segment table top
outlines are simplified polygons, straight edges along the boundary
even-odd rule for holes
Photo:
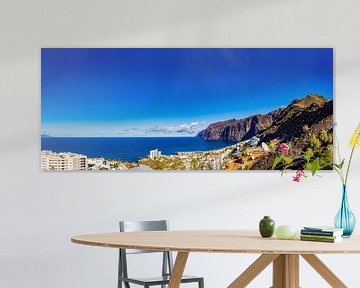
[[[193,231],[131,232],[103,233],[75,236],[70,240],[75,243],[93,246],[119,248],[148,250],[169,251],[194,252],[235,253],[264,254],[327,254],[360,253],[360,235],[354,235],[350,238],[345,239],[341,242],[335,243],[328,243],[301,241],[297,238],[290,240],[281,240],[274,237],[270,238],[262,238],[257,230],[191,230]]]

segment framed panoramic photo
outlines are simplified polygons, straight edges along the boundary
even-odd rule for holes
[[[41,56],[41,170],[232,170],[306,169],[311,161],[317,160],[320,169],[331,169],[333,150],[333,49],[323,48],[114,48],[42,48]]]

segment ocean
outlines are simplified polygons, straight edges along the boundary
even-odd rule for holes
[[[41,150],[50,150],[54,152],[71,152],[85,155],[91,158],[100,157],[111,160],[119,160],[133,162],[149,155],[150,150],[159,149],[164,154],[169,155],[178,152],[185,152],[204,151],[222,148],[234,144],[233,142],[217,141],[206,141],[198,137],[43,137],[41,140]]]

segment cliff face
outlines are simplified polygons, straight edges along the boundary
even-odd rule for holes
[[[302,99],[294,101],[282,111],[282,112],[274,121],[271,127],[270,127],[259,134],[261,140],[266,142],[275,139],[288,141],[296,137],[300,137],[305,132],[304,127],[310,128],[316,124],[323,122],[326,123],[330,121],[322,121],[331,117],[332,122],[333,108],[333,100],[329,101],[321,96],[314,95],[312,94]],[[322,129],[326,129],[326,126],[320,125]]]
[[[265,115],[259,114],[242,119],[233,119],[225,121],[217,122],[210,125],[203,131],[199,132],[198,136],[205,140],[239,141],[246,140],[257,134],[261,131],[271,126],[273,122],[278,116],[281,113],[282,109],[278,109]]]
[[[304,125],[310,127],[326,118],[332,116],[333,110],[333,101],[329,101],[325,98],[319,95],[311,94],[303,98],[294,100],[285,108],[280,108],[264,115],[260,114],[251,116],[243,119],[232,119],[211,124],[204,130],[199,132],[198,136],[205,140],[240,141],[246,140],[256,135],[260,137],[262,141],[266,142],[272,139],[285,140],[289,140],[302,134]]]
[[[292,167],[291,170],[301,170],[305,168],[303,165],[304,161],[301,161],[305,152],[310,148],[314,152],[316,153],[324,170],[332,169],[332,165],[326,165],[322,162],[332,163],[332,143],[333,133],[332,129],[333,121],[333,116],[332,111],[333,101],[329,101],[317,109],[313,110],[313,107],[301,114],[299,120],[304,121],[307,128],[305,129],[297,124],[290,120],[284,123],[284,125],[280,126],[280,131],[270,133],[270,131],[266,131],[264,139],[276,139],[281,135],[288,136],[283,138],[291,139],[289,141],[285,141],[291,148],[290,155],[293,159],[297,159],[299,164]],[[276,156],[274,153],[271,153],[259,158],[252,167],[253,170],[270,170]],[[321,140],[321,147],[317,148],[312,146],[313,137]],[[328,139],[322,137],[323,131],[326,131]],[[326,141],[329,143],[322,143]]]

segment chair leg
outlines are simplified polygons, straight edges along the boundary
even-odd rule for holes
[[[200,279],[198,283],[198,287],[200,288],[204,288],[204,279]]]
[[[162,275],[163,277],[168,275],[167,271],[168,269],[168,253],[170,252],[163,252],[163,256],[162,271]],[[166,284],[162,284],[161,287],[162,288],[166,288]]]
[[[119,255],[118,266],[118,283],[117,288],[121,288],[123,287],[122,282],[123,281],[119,279],[123,274],[122,261],[122,254],[120,248],[119,250]]]

